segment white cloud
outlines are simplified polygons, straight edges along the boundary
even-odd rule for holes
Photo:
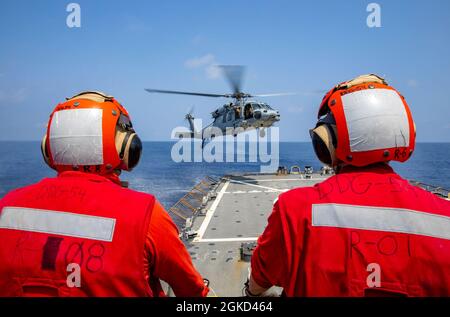
[[[205,69],[206,75],[209,79],[216,79],[220,77],[222,73],[221,69],[216,65],[214,64],[215,65],[210,65]]]
[[[215,56],[212,54],[207,54],[203,56],[190,59],[189,59],[185,62],[185,66],[188,68],[197,68],[213,64],[214,62],[215,64]]]
[[[186,68],[193,69],[203,68],[205,73],[206,77],[210,79],[215,79],[219,78],[221,74],[221,70],[217,65],[216,59],[214,55],[212,54],[205,54],[207,55],[186,60],[184,64]]]

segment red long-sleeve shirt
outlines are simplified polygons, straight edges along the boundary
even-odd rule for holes
[[[275,204],[271,215],[268,220],[269,224],[262,235],[258,238],[258,247],[255,251],[252,257],[252,276],[256,283],[260,286],[267,289],[274,285],[285,285],[287,276],[284,269],[286,260],[291,256],[287,254],[287,251],[285,245],[282,222],[278,204]]]
[[[206,296],[208,292],[208,288],[204,285],[203,279],[193,266],[190,256],[180,238],[177,227],[159,202],[156,201],[153,209],[146,241],[145,245],[144,260],[144,264],[147,276],[151,275],[150,285],[155,295],[164,296],[158,278],[168,283],[174,291],[175,295],[181,297],[202,296]]]
[[[417,296],[450,296],[450,237],[448,233],[450,226],[450,202],[412,185],[398,175],[387,165],[375,165],[363,168],[346,168],[342,172],[313,187],[302,187],[281,194],[275,204],[267,226],[260,238],[252,257],[252,277],[257,284],[264,288],[274,285],[283,287],[287,296],[382,296],[386,295]],[[378,267],[380,285],[375,286],[367,281],[373,278],[374,266]]]
[[[120,187],[118,178],[78,172],[65,172],[54,178],[47,178],[37,183],[11,192],[0,200],[0,215],[2,219],[0,253],[0,296],[164,296],[160,282],[160,278],[169,284],[177,297],[205,296],[208,292],[201,276],[195,269],[188,253],[179,237],[177,228],[167,213],[153,196]],[[67,283],[68,272],[67,267],[74,264],[78,266],[79,285],[72,286]]]

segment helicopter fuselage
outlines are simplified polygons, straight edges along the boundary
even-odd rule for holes
[[[220,129],[223,135],[230,132],[231,130],[234,135],[250,128],[268,128],[281,119],[278,111],[270,107],[268,104],[255,101],[245,101],[239,100],[235,103],[228,103],[211,113],[213,121],[206,129],[211,128],[216,128]]]

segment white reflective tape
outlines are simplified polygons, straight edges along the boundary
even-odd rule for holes
[[[397,147],[404,147],[409,145],[409,123],[405,107],[399,95],[395,91],[388,89],[367,89],[350,93],[342,96],[343,108],[345,115],[349,135],[350,147],[352,152],[366,151]]]
[[[53,234],[105,241],[112,241],[113,237],[116,219],[79,214],[67,212],[47,210],[17,207],[4,207],[1,212],[0,217],[0,228]]]
[[[422,212],[406,209],[398,209],[383,207],[361,206],[334,204],[314,204],[312,207],[312,226],[318,226],[381,231],[414,234],[444,239],[450,240],[450,217]]]
[[[56,164],[67,165],[99,165],[103,164],[102,118],[103,113],[102,109],[71,109],[54,112],[50,128],[50,147],[53,160]]]

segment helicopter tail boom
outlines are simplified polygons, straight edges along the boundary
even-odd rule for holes
[[[194,117],[191,113],[187,113],[189,114],[186,114],[185,118],[188,122],[189,123],[189,127],[191,134],[191,138],[194,138],[196,134],[197,131],[195,130]]]

